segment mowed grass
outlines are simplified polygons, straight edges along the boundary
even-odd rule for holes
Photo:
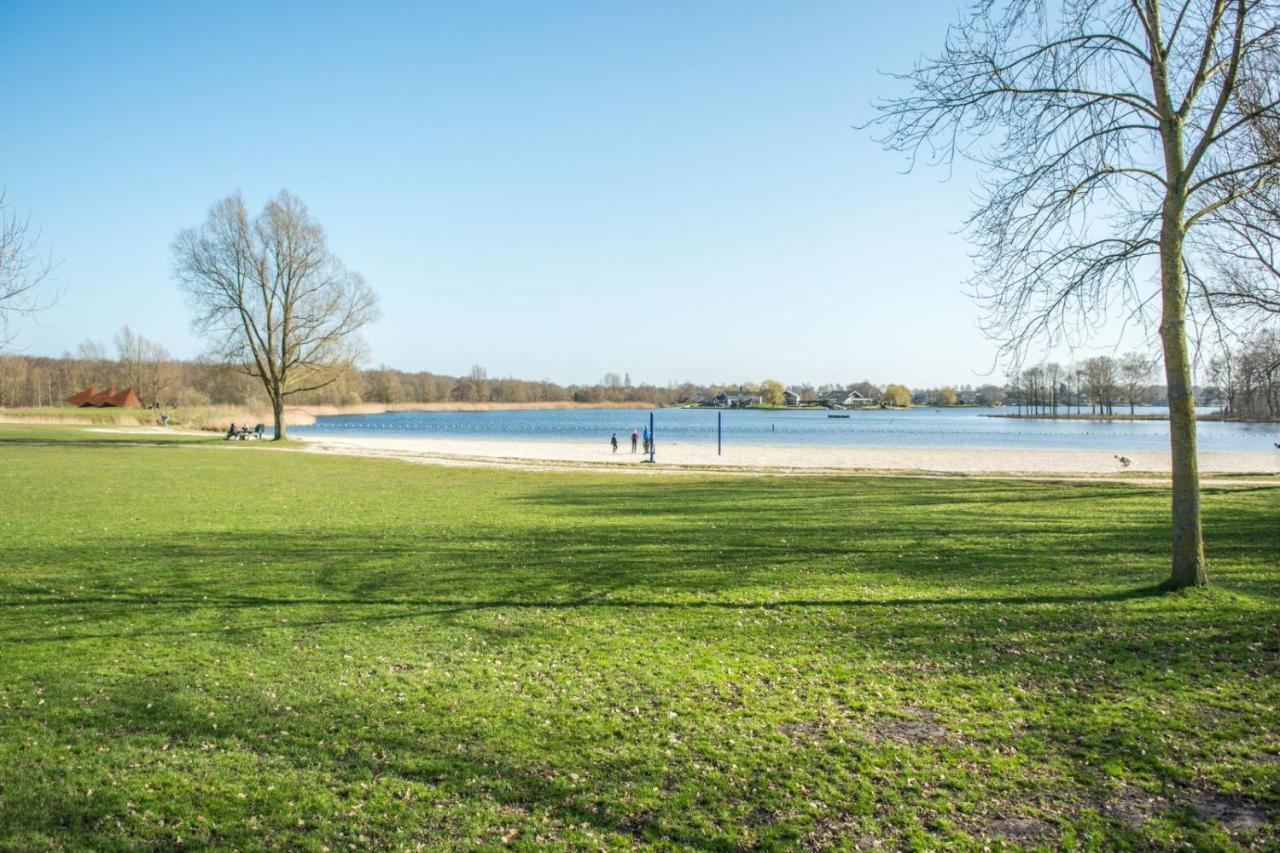
[[[262,444],[158,440],[64,428],[0,427],[0,849],[236,846],[243,848],[633,847],[1013,847],[1275,846],[1280,843],[1280,488],[1209,490],[1204,498],[1213,588],[1166,594],[1167,491],[1117,483],[1062,484],[958,479],[636,476],[455,469],[280,451]]]

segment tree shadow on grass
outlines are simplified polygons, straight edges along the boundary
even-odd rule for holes
[[[424,717],[432,722],[429,730],[389,715],[370,727],[369,708],[336,696],[294,697],[288,717],[259,691],[244,690],[214,717],[193,703],[182,679],[148,677],[113,683],[110,701],[86,706],[74,721],[77,728],[106,735],[116,751],[131,740],[176,755],[193,755],[212,778],[183,778],[162,799],[128,782],[143,771],[136,765],[123,774],[123,783],[83,796],[87,778],[54,785],[61,796],[48,796],[49,777],[24,767],[5,781],[14,795],[0,802],[0,839],[25,832],[92,846],[106,835],[122,835],[119,817],[136,808],[130,797],[168,825],[189,817],[194,803],[205,799],[203,810],[219,827],[203,838],[181,830],[191,841],[258,847],[265,831],[301,844],[314,837],[314,818],[349,813],[349,821],[332,821],[326,836],[357,822],[350,806],[371,796],[370,787],[394,789],[395,798],[381,800],[377,823],[359,829],[388,839],[403,827],[438,827],[440,804],[483,803],[514,809],[522,829],[531,834],[551,819],[559,832],[586,827],[612,835],[706,849],[733,849],[716,833],[689,824],[678,808],[668,808],[648,821],[637,821],[624,805],[634,787],[697,788],[700,797],[741,805],[742,795],[724,783],[684,777],[658,753],[645,751],[587,758],[596,736],[567,727],[505,729],[490,719],[458,713],[449,700],[426,694],[415,697],[431,705]],[[324,779],[323,786],[307,791],[307,803],[279,802],[264,808],[262,788],[241,774],[246,770],[277,785]],[[485,843],[492,845],[504,827],[495,823]],[[577,783],[578,772],[597,782],[593,787]],[[232,796],[235,789],[254,792],[243,801]],[[83,683],[73,689],[91,694],[95,686]],[[229,766],[220,762],[225,755],[239,758]],[[66,724],[55,718],[51,729]]]
[[[408,529],[348,517],[334,527],[287,528],[178,530],[141,539],[121,534],[97,539],[21,541],[6,550],[0,566],[0,606],[73,609],[78,629],[128,618],[129,609],[163,610],[316,607],[333,611],[387,607],[423,614],[506,608],[731,609],[766,607],[1035,607],[1134,602],[1161,593],[1168,528],[1163,509],[1129,486],[1053,486],[1051,494],[1096,502],[1063,511],[1063,504],[1024,500],[1047,490],[1043,484],[884,480],[869,494],[857,481],[780,479],[724,482],[669,481],[568,486],[561,480],[504,499],[521,510],[514,523]],[[1280,596],[1280,579],[1261,571],[1232,571],[1231,561],[1280,559],[1274,528],[1274,493],[1254,496],[1210,496],[1206,516],[1217,580],[1242,593],[1269,598]],[[920,493],[935,493],[923,504],[902,504]],[[50,578],[76,579],[75,592]]]
[[[28,438],[9,436],[0,433],[0,448],[7,446],[26,447],[36,446],[45,447],[108,448],[120,449],[153,448],[170,448],[197,445],[216,444],[219,439],[187,436],[160,437],[150,440],[141,440],[131,437],[91,439],[85,438],[63,439]]]
[[[209,690],[226,675],[210,657],[249,661],[303,644],[329,649],[359,640],[381,651],[430,660],[458,636],[482,638],[493,655],[560,651],[626,634],[645,650],[671,634],[737,665],[752,662],[762,695],[787,694],[791,669],[815,660],[837,668],[871,660],[871,671],[891,674],[903,697],[928,677],[1000,683],[1086,713],[1172,674],[1204,691],[1240,678],[1275,678],[1251,648],[1274,627],[1275,577],[1232,563],[1276,562],[1275,504],[1266,497],[1210,496],[1207,521],[1223,584],[1268,606],[1233,610],[1207,598],[1163,596],[1165,509],[1129,486],[1052,487],[1071,502],[1033,500],[1041,486],[957,483],[929,496],[920,481],[880,484],[868,495],[855,480],[708,483],[608,481],[588,488],[534,477],[532,487],[493,500],[517,508],[506,520],[432,528],[347,517],[309,527],[171,529],[131,535],[19,541],[0,555],[0,655],[42,654],[64,691],[94,692],[93,679],[56,668],[56,659],[131,659],[156,637],[189,638],[199,653],[176,671],[114,677],[107,698],[41,721],[46,738],[74,738],[79,731],[187,751],[201,772],[222,766],[198,753],[244,755],[245,766],[307,786],[326,814],[348,813],[363,784],[383,780],[434,795],[383,803],[373,835],[391,838],[397,826],[434,826],[433,804],[481,801],[517,810],[532,832],[543,814],[561,827],[587,825],[601,832],[677,846],[728,847],[732,838],[692,817],[710,801],[730,823],[778,813],[777,845],[796,844],[808,821],[794,790],[745,792],[720,779],[703,782],[691,768],[714,763],[715,752],[672,765],[637,734],[559,727],[542,734],[515,713],[537,713],[540,705],[513,693],[494,713],[511,713],[500,728],[453,708],[467,692],[414,694],[424,710],[402,718],[393,705],[321,677],[313,697],[296,698],[291,722],[242,683]],[[1089,782],[1100,752],[1119,756],[1153,780],[1177,780],[1176,772],[1136,728],[1089,732],[1056,721],[1036,729],[1032,738]],[[110,792],[99,799],[7,797],[3,822],[12,831],[47,829],[68,843],[111,830],[123,800]],[[251,799],[241,806],[222,790],[223,843],[254,846],[247,819],[274,811]],[[826,767],[800,760],[792,747],[766,744],[754,755],[801,785]],[[611,674],[679,666],[634,652],[604,667]],[[280,804],[274,838],[308,839],[291,821],[312,818]],[[38,790],[53,765],[12,775],[7,791]],[[164,816],[198,797],[193,786],[148,803]],[[671,794],[656,807],[630,808],[630,785]],[[858,763],[863,747],[832,746],[826,761]],[[890,746],[875,755],[912,761],[911,748]],[[963,758],[973,765],[993,758],[975,745]],[[607,687],[593,702],[624,702]],[[206,704],[176,697],[197,687]],[[628,746],[601,757],[598,749],[609,742]],[[476,688],[500,692],[498,675]],[[217,706],[216,730],[206,707]]]

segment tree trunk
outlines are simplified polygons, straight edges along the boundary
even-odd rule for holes
[[[1167,382],[1172,466],[1172,566],[1170,582],[1174,588],[1207,585],[1201,516],[1194,399],[1185,326],[1185,285],[1182,253],[1183,249],[1182,212],[1179,206],[1172,205],[1166,209],[1161,239],[1162,315],[1160,330]]]
[[[274,433],[273,440],[277,441],[285,439],[286,435],[283,411],[283,401],[281,397],[273,397],[272,402],[274,425]]]

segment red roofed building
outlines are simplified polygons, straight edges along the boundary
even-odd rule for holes
[[[80,407],[118,407],[141,408],[142,404],[139,398],[131,387],[118,391],[112,386],[103,391],[98,391],[94,384],[73,395],[65,400],[67,404]]]
[[[69,405],[79,407],[84,407],[90,405],[89,401],[98,393],[95,385],[91,384],[88,388],[80,391],[67,398],[64,402]]]
[[[116,394],[116,389],[111,385],[108,389],[98,392],[90,397],[87,406],[102,407],[108,405],[108,401]]]
[[[131,387],[123,390],[112,396],[108,402],[101,405],[112,407],[120,407],[141,408],[142,404],[139,398]]]

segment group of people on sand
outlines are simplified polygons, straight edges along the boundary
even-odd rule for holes
[[[650,444],[652,439],[648,427],[644,427],[642,431],[634,428],[630,435],[631,447],[631,452],[635,454],[638,450],[639,442],[643,441],[643,453],[648,454],[650,451]],[[619,443],[616,431],[611,437],[610,442],[613,454],[617,452],[619,447]]]

